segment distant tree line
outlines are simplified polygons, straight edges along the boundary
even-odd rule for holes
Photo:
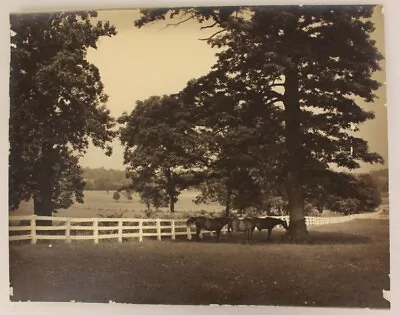
[[[128,184],[129,180],[126,177],[126,172],[120,170],[100,168],[91,168],[87,167],[83,169],[83,179],[85,184],[84,189],[85,190],[113,191],[118,191],[122,187]]]

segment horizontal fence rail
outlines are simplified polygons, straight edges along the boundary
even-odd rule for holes
[[[9,216],[9,241],[13,241],[30,240],[32,244],[36,244],[37,240],[63,240],[67,243],[77,240],[92,240],[96,245],[100,239],[118,239],[119,243],[125,239],[136,238],[141,242],[146,237],[156,237],[158,241],[166,237],[175,240],[177,236],[185,236],[189,241],[196,232],[194,228],[186,225],[186,219],[149,219],[127,218],[81,218],[53,217],[30,215],[32,216]],[[363,214],[355,214],[347,216],[333,217],[305,217],[307,226],[330,224],[346,222],[359,218],[381,218],[378,212]],[[36,226],[36,220],[51,221],[48,226]],[[213,235],[216,232],[203,230],[200,234],[200,238],[205,234]],[[289,216],[273,216],[276,217],[289,222]],[[227,227],[222,228],[222,233],[227,233]],[[278,230],[283,227],[277,226]]]

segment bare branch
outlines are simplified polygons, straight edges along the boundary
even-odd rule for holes
[[[223,31],[227,31],[227,29],[223,29],[219,31],[218,31],[209,37],[207,38],[202,38],[198,40],[206,41],[211,39],[220,33],[225,32]]]
[[[218,22],[216,22],[212,24],[207,26],[203,26],[199,29],[201,30],[214,27],[214,26],[218,24]]]
[[[277,102],[283,102],[283,98],[281,97],[277,97],[273,99],[266,103],[265,106],[268,106],[273,104]]]
[[[166,25],[164,29],[171,26],[179,26],[179,25],[184,23],[190,20],[191,19],[195,18],[195,14],[192,15],[187,18],[187,19],[180,21],[176,23],[170,23]]]

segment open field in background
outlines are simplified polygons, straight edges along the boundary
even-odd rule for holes
[[[148,240],[144,242],[130,241],[121,244],[106,242],[95,245],[83,242],[68,245],[60,243],[30,245],[10,245],[10,280],[14,290],[13,301],[58,301],[105,302],[167,304],[233,304],[338,307],[388,308],[389,304],[382,296],[382,289],[389,290],[389,241],[388,220],[367,220],[363,219],[337,224],[308,227],[314,243],[309,245],[280,244],[278,240],[283,232],[274,230],[271,243],[266,243],[266,232],[254,232],[255,244],[245,244],[243,234],[235,234],[233,240],[224,234],[220,243],[215,243],[215,239],[205,236],[202,242],[182,240],[160,242]]]
[[[58,210],[57,216],[68,217],[97,217],[101,215],[106,215],[123,213],[123,217],[133,217],[136,215],[140,215],[144,216],[144,211],[146,210],[146,206],[141,201],[137,193],[132,195],[133,199],[129,200],[121,193],[121,200],[115,201],[113,198],[113,191],[108,192],[104,191],[84,191],[84,204],[75,203],[70,208]],[[179,197],[179,199],[175,207],[176,216],[180,216],[184,213],[195,213],[204,210],[208,213],[214,213],[216,214],[223,210],[223,207],[216,203],[212,204],[207,204],[197,205],[191,201],[198,195],[198,191],[184,191]],[[33,214],[33,201],[22,203],[19,209],[10,213],[10,215],[28,215]],[[161,208],[159,213],[169,213],[169,208]]]
[[[84,204],[76,203],[69,208],[59,210],[57,216],[68,217],[97,217],[101,215],[105,216],[113,214],[118,214],[123,212],[124,217],[146,216],[143,211],[147,208],[140,200],[137,194],[133,194],[133,199],[128,201],[124,195],[118,202],[112,199],[113,191],[108,192],[104,191],[84,191]],[[169,208],[162,208],[158,215],[174,217],[178,218],[190,214],[199,213],[203,210],[209,213],[217,214],[223,211],[225,208],[217,203],[209,204],[203,204],[197,205],[192,202],[199,193],[198,191],[184,191],[179,197],[176,207],[176,215],[169,214]],[[18,210],[9,213],[11,215],[29,215],[33,214],[33,202],[23,202]],[[388,207],[388,196],[383,196],[381,207]],[[326,216],[341,215],[329,211],[324,211],[321,216]]]

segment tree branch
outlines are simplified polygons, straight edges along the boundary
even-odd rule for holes
[[[201,38],[198,40],[205,41],[209,40],[214,37],[220,33],[225,32],[223,31],[228,31],[225,29],[221,29],[223,30],[218,31],[209,37],[207,38]]]
[[[190,16],[186,19],[182,21],[180,21],[176,23],[170,23],[166,25],[164,29],[171,26],[179,26],[179,25],[184,23],[190,20],[191,19],[195,18],[195,14],[194,14]]]
[[[214,26],[218,24],[217,20],[216,22],[211,25],[205,26],[203,26],[199,29],[201,30],[214,27]]]
[[[266,103],[265,106],[268,106],[276,102],[283,101],[282,97],[277,97],[273,99]]]
[[[282,83],[276,83],[272,84],[266,87],[269,88],[281,86],[283,87],[285,85]]]

